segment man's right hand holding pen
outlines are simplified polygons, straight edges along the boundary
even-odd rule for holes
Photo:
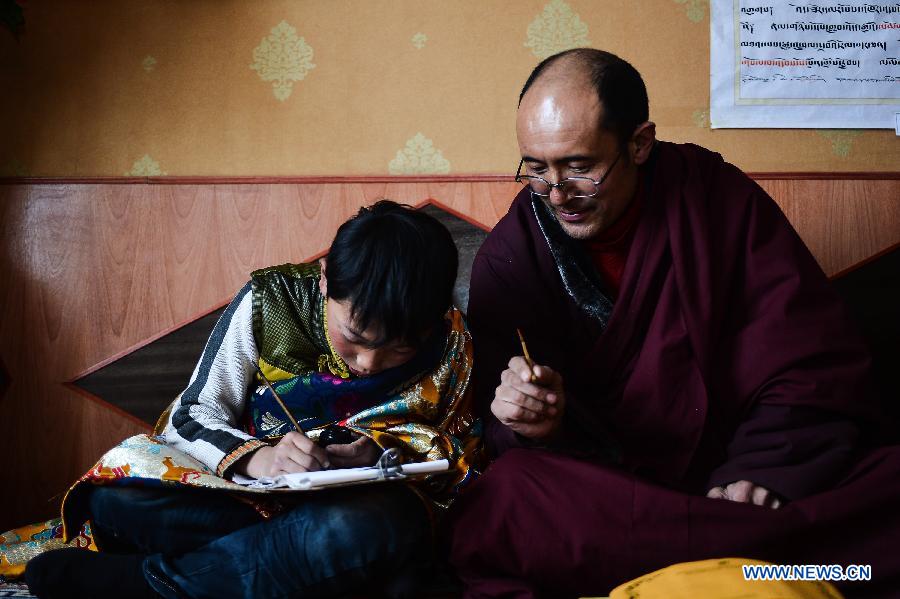
[[[562,376],[548,366],[538,365],[530,365],[524,356],[516,356],[509,361],[507,369],[502,372],[500,385],[496,389],[494,399],[491,404],[491,411],[500,422],[518,434],[537,442],[550,442],[560,433],[565,407],[565,397]]]

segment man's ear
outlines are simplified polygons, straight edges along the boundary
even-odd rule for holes
[[[319,288],[322,296],[327,297],[327,289],[326,266],[327,261],[325,257],[319,258],[319,262],[321,270],[319,282]]]
[[[656,140],[655,133],[655,123],[648,121],[638,126],[632,136],[629,149],[631,151],[633,162],[637,165],[641,165],[647,161],[649,157]]]

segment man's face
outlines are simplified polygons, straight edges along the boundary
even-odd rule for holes
[[[619,155],[620,147],[614,134],[601,128],[602,108],[594,90],[587,81],[550,80],[536,82],[523,99],[517,115],[517,134],[525,174],[541,177],[554,184],[568,177],[588,177],[597,180],[604,176]],[[564,192],[555,187],[544,201],[569,236],[576,239],[590,239],[611,226],[626,209],[637,188],[637,168],[629,153],[629,146],[604,181],[595,197],[574,198],[571,191]]]

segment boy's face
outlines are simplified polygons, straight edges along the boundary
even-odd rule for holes
[[[362,332],[355,327],[351,317],[351,306],[349,301],[338,301],[326,297],[328,333],[335,350],[344,361],[355,376],[369,376],[390,368],[401,365],[410,360],[416,353],[416,348],[399,341],[390,341],[377,347],[373,347],[371,341],[376,338],[376,333],[371,329]]]

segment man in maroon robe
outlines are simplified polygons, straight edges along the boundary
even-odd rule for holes
[[[475,342],[476,387],[494,463],[454,507],[449,554],[471,597],[605,595],[617,584],[672,563],[718,557],[747,557],[787,564],[871,564],[872,581],[840,584],[849,595],[900,596],[900,447],[874,449],[879,413],[869,381],[869,356],[823,273],[771,198],[746,175],[703,147],[657,142],[641,76],[625,61],[599,50],[575,50],[551,57],[538,65],[523,89],[516,125],[526,186],[477,253],[471,280],[469,319]],[[523,357],[515,329],[522,329],[533,363]]]

